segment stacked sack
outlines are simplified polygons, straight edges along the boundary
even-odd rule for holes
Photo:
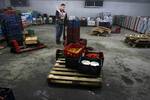
[[[139,17],[131,16],[119,15],[115,15],[117,16],[114,16],[114,24],[117,25],[118,25],[125,28],[132,30],[137,32],[145,34],[143,33],[149,33],[150,31],[150,18],[149,17],[145,17],[137,16]]]
[[[65,59],[65,63],[66,67],[76,69],[78,72],[86,74],[90,74],[94,76],[99,76],[101,74],[101,70],[103,66],[104,57],[103,52],[92,52],[88,51],[87,46],[87,40],[85,39],[81,39],[80,36],[80,20],[74,16],[70,16],[68,21],[67,28],[67,37],[65,41],[64,54]]]

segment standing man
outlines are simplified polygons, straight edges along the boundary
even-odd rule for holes
[[[63,28],[64,30],[65,28],[64,29],[67,18],[67,13],[65,11],[65,4],[62,3],[59,8],[59,9],[56,10],[56,44],[61,44],[61,41],[60,40],[63,32]]]

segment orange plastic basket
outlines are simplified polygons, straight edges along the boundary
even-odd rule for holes
[[[78,43],[72,43],[68,45],[67,45],[64,50],[64,55],[67,57],[71,57],[76,58],[81,56],[83,52],[84,54],[85,50],[85,45],[82,45]]]

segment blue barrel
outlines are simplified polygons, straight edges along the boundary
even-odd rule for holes
[[[77,19],[73,19],[75,20],[70,20],[68,21],[67,34],[67,41],[68,45],[70,43],[75,43],[79,41],[80,39],[80,21]]]
[[[21,16],[16,14],[11,14],[9,15],[4,13],[0,15],[2,22],[1,26],[2,24],[2,33],[5,35],[8,45],[10,41],[15,39],[15,40],[19,41],[23,41],[23,36],[22,32],[23,28],[22,27],[22,23]]]

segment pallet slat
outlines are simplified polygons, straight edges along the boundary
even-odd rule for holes
[[[101,86],[101,83],[95,83],[81,82],[76,83],[71,81],[70,81],[56,80],[51,80],[52,83],[55,83],[59,84],[57,83],[62,84],[71,84],[72,86],[72,84],[76,85],[80,85],[91,86]]]
[[[65,61],[65,58],[58,58],[57,62],[58,60],[61,61]]]
[[[65,63],[60,63],[56,62],[56,65],[55,63],[54,67],[65,68],[66,68]],[[71,69],[72,68],[68,66],[67,69]]]
[[[84,77],[93,77],[95,76],[84,74],[83,74],[75,72],[68,72],[56,71],[51,71],[50,74],[56,75],[60,75],[64,76],[62,75],[71,76]]]
[[[61,67],[62,68],[66,66],[63,64],[64,65],[57,63],[53,66],[56,67]]]
[[[65,61],[61,60],[57,60],[56,63],[60,63],[65,64]]]
[[[102,81],[102,79],[100,78],[92,78],[78,77],[74,77],[66,76],[62,76],[54,75],[50,74],[48,77],[49,79],[62,80],[75,81],[88,82],[93,82],[98,83]]]
[[[52,70],[59,71],[66,71],[71,72],[75,72],[77,70],[69,69],[64,67],[62,68],[60,67],[56,68],[58,67],[53,67]]]

